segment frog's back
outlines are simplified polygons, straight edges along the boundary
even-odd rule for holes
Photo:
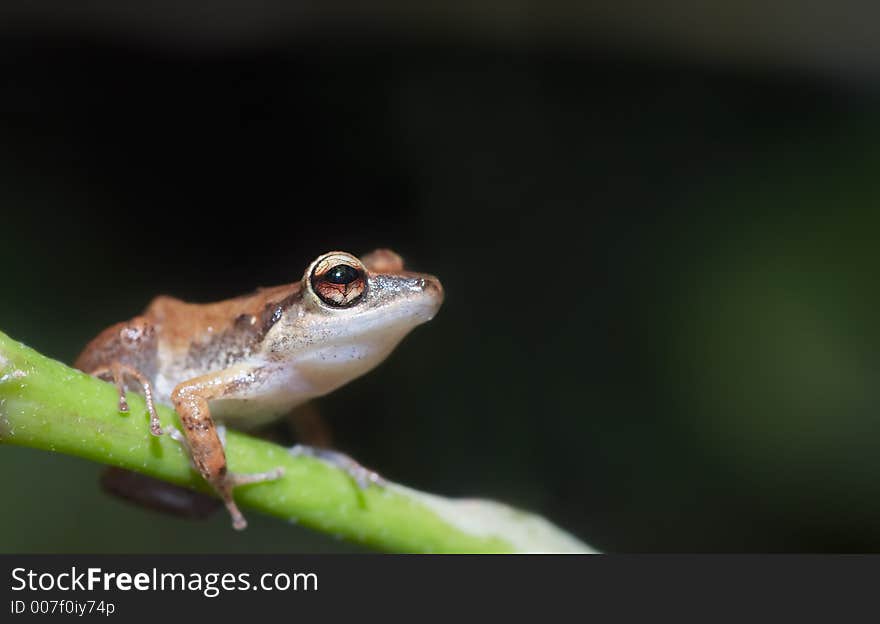
[[[74,367],[90,373],[118,363],[128,365],[143,373],[151,382],[155,380],[161,364],[179,369],[185,364],[194,336],[204,334],[213,323],[222,328],[220,321],[222,304],[192,304],[173,297],[162,295],[152,300],[143,314],[106,328],[89,342],[74,362]]]
[[[274,320],[276,307],[289,305],[299,295],[300,284],[293,284],[261,289],[247,295],[214,303],[190,303],[165,295],[154,298],[141,316],[108,327],[90,341],[75,361],[74,366],[86,372],[93,372],[116,363],[125,364],[137,369],[158,386],[160,397],[166,399],[167,389],[180,381],[226,368],[247,357]]]
[[[253,352],[278,316],[276,312],[279,307],[287,307],[299,294],[299,283],[263,289],[250,294],[214,303],[196,304],[165,296],[157,297],[148,307],[145,313],[157,329],[160,366],[172,375],[182,378],[192,377],[224,369],[243,360]]]

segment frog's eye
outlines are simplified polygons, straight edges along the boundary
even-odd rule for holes
[[[346,254],[330,254],[316,262],[310,278],[312,289],[325,304],[334,307],[350,307],[359,301],[366,290],[366,281],[364,269],[355,258]]]

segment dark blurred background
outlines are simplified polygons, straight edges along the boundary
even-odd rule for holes
[[[380,369],[319,401],[339,447],[396,481],[445,495],[490,497],[539,512],[598,548],[610,551],[880,551],[880,290],[877,286],[880,118],[871,16],[843,6],[822,12],[723,2],[713,10],[684,2],[640,7],[483,4],[327,11],[262,3],[259,9],[197,3],[119,8],[110,2],[83,9],[12,2],[0,15],[0,330],[68,363],[99,329],[137,313],[159,292],[204,302],[299,279],[306,264],[324,250],[393,247],[412,267],[440,275],[448,298],[436,320],[414,332]],[[233,533],[222,514],[203,525],[140,511],[103,495],[95,482],[101,466],[62,456],[4,445],[0,450],[5,513],[0,518],[0,552],[349,551],[355,547],[257,514],[244,534]]]

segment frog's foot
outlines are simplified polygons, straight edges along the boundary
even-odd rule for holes
[[[146,376],[132,366],[116,362],[108,366],[106,366],[90,371],[91,375],[114,383],[119,394],[118,408],[121,413],[129,413],[129,407],[126,397],[126,386],[125,379],[126,375],[136,380],[142,389],[145,401],[150,418],[150,431],[155,436],[161,436],[163,433],[153,399],[153,392],[152,385]]]
[[[233,528],[240,531],[247,528],[247,522],[234,500],[232,496],[232,491],[235,487],[279,479],[284,475],[284,467],[279,467],[264,472],[243,474],[235,473],[225,473],[218,482],[213,483],[215,489],[220,496],[231,517]]]
[[[222,499],[232,519],[233,528],[237,530],[244,530],[247,526],[247,522],[243,515],[238,508],[232,496],[232,490],[238,486],[276,480],[284,476],[284,467],[278,467],[267,471],[256,473],[234,473],[222,472],[216,481],[209,480]],[[183,447],[192,460],[192,451],[185,435],[172,425],[165,428],[169,436]],[[226,441],[226,431],[224,426],[218,425],[216,429],[221,442],[221,446],[225,449]],[[193,468],[198,468],[193,461]]]
[[[247,473],[243,474],[235,473],[231,473],[227,474],[226,480],[234,487],[267,481],[274,481],[284,476],[284,467],[277,467],[270,470],[258,473]]]
[[[365,467],[346,454],[333,450],[297,444],[288,450],[289,454],[293,456],[308,456],[320,459],[346,472],[358,485],[362,490],[373,484],[382,488],[388,483],[379,474]]]

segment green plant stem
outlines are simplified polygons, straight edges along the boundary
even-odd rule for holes
[[[455,500],[420,492],[396,484],[360,489],[346,473],[312,457],[290,455],[284,447],[229,430],[226,448],[230,471],[243,473],[258,472],[281,466],[286,472],[280,480],[237,488],[235,494],[239,505],[381,550],[395,552],[593,552],[587,546],[540,517],[491,501],[469,499]],[[64,453],[132,470],[197,490],[211,491],[192,466],[182,447],[167,436],[155,437],[149,433],[147,412],[141,395],[129,393],[130,412],[118,413],[115,387],[42,355],[0,332],[0,442]],[[170,407],[158,406],[161,423],[180,425],[176,415]]]

